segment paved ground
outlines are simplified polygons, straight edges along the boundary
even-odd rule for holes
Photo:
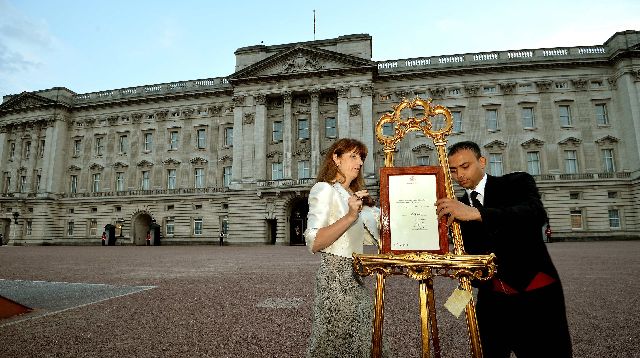
[[[1,246],[0,254],[0,294],[32,305],[37,310],[26,315],[0,321],[0,357],[302,357],[310,330],[314,275],[319,260],[302,247],[261,246],[257,247],[209,246],[171,247],[14,247]],[[640,270],[640,241],[619,242],[551,243],[549,248],[563,279],[576,357],[640,357],[640,311],[638,274]],[[385,296],[385,332],[396,357],[420,357],[417,283],[404,277],[388,278]],[[456,319],[441,307],[454,286],[450,279],[437,279],[435,283],[443,353],[443,357],[469,357],[463,318]]]

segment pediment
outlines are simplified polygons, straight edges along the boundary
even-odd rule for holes
[[[56,104],[56,101],[52,100],[30,92],[23,92],[17,95],[16,95],[0,105],[0,112],[4,112],[16,110],[20,110],[34,108],[38,108],[50,106]]]
[[[582,141],[582,140],[575,137],[570,136],[558,142],[559,145],[576,145],[581,143]]]
[[[169,158],[161,162],[165,165],[177,165],[181,163],[179,160],[173,158]]]
[[[429,145],[424,143],[419,145],[418,145],[411,150],[414,152],[426,152],[434,150],[432,149],[434,148]]]
[[[596,143],[601,144],[611,144],[619,142],[619,139],[615,137],[610,135],[607,135],[603,137],[596,140],[595,141]]]
[[[191,165],[192,164],[201,165],[208,163],[208,160],[204,158],[200,157],[195,157],[190,160]]]
[[[483,146],[484,148],[491,149],[491,148],[504,150],[506,148],[507,144],[504,142],[500,140],[494,140],[488,143]]]
[[[231,82],[246,79],[262,78],[276,76],[283,76],[352,69],[369,67],[373,70],[377,68],[374,62],[369,60],[332,51],[304,46],[296,46],[284,50],[232,74],[229,78]]]
[[[537,138],[532,138],[528,140],[527,140],[522,143],[521,142],[521,146],[526,148],[529,147],[539,147],[543,146],[544,142],[544,141]]]

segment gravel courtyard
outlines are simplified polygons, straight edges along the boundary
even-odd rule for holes
[[[314,279],[319,260],[302,246],[164,246],[28,247],[0,246],[0,295],[34,307],[34,312],[0,321],[0,357],[303,357],[310,329]],[[640,241],[553,243],[547,245],[563,280],[575,357],[640,357],[640,284],[637,278],[640,271]],[[395,357],[420,357],[418,283],[405,277],[389,277],[385,292],[385,332]],[[443,357],[470,357],[463,314],[458,320],[441,307],[456,284],[449,279],[437,277],[435,285]],[[373,277],[369,281],[373,293]]]

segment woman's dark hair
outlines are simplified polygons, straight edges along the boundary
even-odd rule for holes
[[[325,155],[321,166],[318,172],[317,179],[318,182],[330,182],[328,183],[342,182],[345,178],[333,160],[333,154],[340,156],[355,150],[355,153],[359,155],[363,163],[368,153],[368,149],[363,143],[355,139],[347,138],[343,138],[336,141],[327,151]],[[357,177],[350,183],[349,188],[354,192],[365,189],[364,181],[362,173],[362,170],[360,170]],[[363,198],[363,204],[370,206],[374,205],[374,200],[369,196]]]

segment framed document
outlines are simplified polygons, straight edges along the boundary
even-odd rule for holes
[[[415,167],[384,167],[380,169],[380,191],[382,239],[381,253],[391,253],[398,254],[414,252],[428,252],[436,254],[444,254],[448,252],[448,230],[445,217],[438,221],[435,204],[436,200],[446,197],[444,173],[440,166],[417,166]]]

